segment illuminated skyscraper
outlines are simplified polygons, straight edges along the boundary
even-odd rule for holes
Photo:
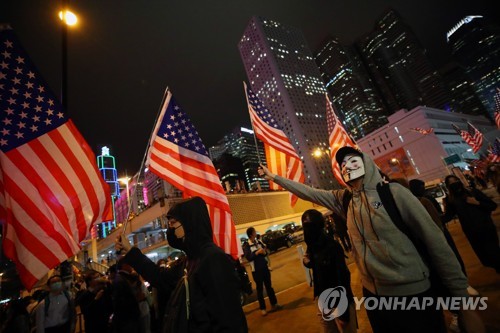
[[[336,107],[337,112],[339,112],[346,128],[355,139],[359,139],[374,130],[387,123],[386,112],[380,98],[375,89],[374,85],[361,61],[359,56],[353,48],[342,45],[336,38],[331,38],[319,50],[315,55],[315,59],[321,73],[324,82],[328,91],[332,97],[332,102]]]
[[[500,29],[492,24],[488,24],[482,16],[467,16],[451,29],[447,34],[447,41],[451,48],[453,58],[459,63],[471,80],[473,88],[492,119],[495,110],[494,101],[494,97],[496,90],[500,83]]]
[[[441,109],[445,108],[449,99],[439,74],[433,68],[426,54],[425,50],[420,44],[410,27],[406,25],[395,11],[391,10],[384,15],[376,24],[374,31],[360,39],[356,45],[366,64],[370,74],[380,91],[383,100],[391,114],[400,109],[404,108],[409,110],[419,105],[424,105]]]
[[[242,127],[241,127],[224,136],[221,142],[225,149],[224,150],[226,154],[239,158],[243,166],[244,176],[245,177],[244,181],[247,189],[256,189],[256,182],[259,181],[261,189],[269,189],[269,185],[266,180],[258,176],[257,170],[259,166],[259,160],[265,163],[265,155],[263,143],[259,140],[257,140],[257,147],[256,147],[254,135],[252,130]]]
[[[110,151],[108,147],[104,146],[101,150],[101,155],[97,156],[97,165],[100,172],[103,178],[110,188],[110,192],[113,206],[115,205],[115,201],[120,197],[120,190],[117,175],[116,165],[114,156],[110,155]],[[94,227],[90,234],[94,238],[98,236],[102,238],[106,237],[112,229],[116,227],[116,218],[115,211],[113,211],[113,221],[101,223]]]
[[[304,163],[304,170],[307,183],[313,186],[325,188],[333,188],[337,184],[333,177],[328,157],[324,156],[317,160],[312,157],[312,152],[317,148],[328,148],[328,136],[325,116],[326,108],[324,84],[311,52],[303,35],[300,30],[265,18],[253,17],[246,28],[238,46],[251,88],[263,102],[286,134]]]
[[[440,69],[440,73],[443,77],[443,81],[447,87],[450,95],[449,109],[445,111],[450,111],[475,115],[487,115],[486,110],[477,95],[474,89],[470,78],[466,74],[463,68],[462,68],[456,63],[448,63]]]

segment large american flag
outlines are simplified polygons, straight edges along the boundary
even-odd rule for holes
[[[86,238],[93,224],[112,218],[109,188],[97,170],[94,154],[36,70],[11,29],[4,28],[0,33],[0,110],[2,114],[0,126],[0,197],[1,217],[5,224],[4,250],[6,255],[15,262],[24,286],[29,289],[50,270],[79,251],[81,242]]]
[[[278,124],[264,105],[252,90],[244,83],[245,92],[247,97],[249,112],[255,135],[264,143],[267,166],[272,173],[302,183],[304,182],[304,177],[302,161],[295,151],[294,148],[285,134],[280,128]],[[297,196],[290,194],[290,202],[293,207],[298,200]],[[281,189],[281,187],[270,180],[270,189]]]
[[[221,182],[205,147],[195,128],[187,115],[178,104],[170,92],[168,92],[153,134],[148,154],[147,164],[150,170],[183,192],[184,198],[196,196],[202,197],[207,204],[209,212],[216,244],[235,258],[239,258],[242,253],[240,242],[237,238],[231,212],[226,195],[222,187]]]
[[[467,130],[463,130],[459,128],[454,124],[452,124],[452,126],[462,138],[472,149],[474,153],[476,153],[481,149],[483,141],[483,134],[478,130],[471,124],[469,122],[467,123],[468,127]]]
[[[332,104],[329,99],[328,94],[325,94],[326,100],[326,114],[327,124],[329,136],[329,141],[331,156],[331,163],[333,171],[335,177],[339,183],[345,185],[341,174],[340,167],[336,161],[335,156],[339,149],[345,146],[349,146],[354,148],[358,148],[357,145],[344,128],[342,124],[336,115]]]
[[[495,107],[495,111],[494,115],[495,121],[497,128],[500,128],[500,88],[497,88],[497,91],[495,95],[494,96]]]

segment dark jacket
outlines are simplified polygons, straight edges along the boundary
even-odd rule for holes
[[[113,306],[110,286],[107,286],[102,295],[99,299],[96,299],[97,293],[87,290],[83,291],[81,295],[76,300],[83,314],[85,323],[85,332],[109,332],[108,324],[110,315],[113,313]]]
[[[206,204],[201,198],[195,197],[176,204],[169,212],[170,215],[181,221],[185,232],[185,251],[187,255],[186,269],[189,287],[190,313],[187,332],[193,333],[198,332],[226,332],[230,333],[247,332],[247,323],[240,304],[239,295],[239,282],[233,266],[224,251],[214,244],[211,224]],[[159,268],[137,249],[134,248],[126,254],[126,261],[130,263],[138,273],[154,286],[160,286],[165,283],[160,276]],[[187,313],[186,306],[181,306],[177,316],[186,318]],[[185,283],[179,283],[178,288],[185,288]],[[179,322],[184,319],[178,318]]]
[[[489,198],[482,192],[473,188],[463,196],[453,198],[447,197],[444,199],[445,203],[445,214],[443,218],[444,222],[447,222],[457,215],[464,232],[480,230],[484,226],[489,225],[493,223],[491,216],[492,212],[496,209],[497,205],[494,201]],[[473,196],[481,205],[468,204],[466,201],[467,196]]]

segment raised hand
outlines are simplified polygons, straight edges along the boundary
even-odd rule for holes
[[[276,175],[271,172],[267,167],[262,164],[261,163],[259,169],[258,167],[258,172],[259,176],[263,177],[268,180],[273,180]]]

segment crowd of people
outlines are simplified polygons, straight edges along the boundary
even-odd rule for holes
[[[302,264],[312,271],[313,296],[317,298],[327,288],[344,287],[348,298],[347,310],[334,320],[327,320],[318,312],[322,332],[352,333],[358,330],[349,270],[346,265],[345,254],[352,255],[360,273],[364,296],[377,298],[399,296],[419,298],[434,297],[444,290],[451,296],[467,297],[477,295],[477,291],[469,285],[464,263],[446,227],[447,222],[457,216],[467,239],[483,265],[500,272],[500,252],[498,236],[490,214],[496,209],[496,204],[478,189],[466,187],[458,177],[451,175],[444,178],[448,192],[443,208],[425,192],[425,183],[419,179],[390,181],[382,174],[369,156],[353,148],[343,147],[335,157],[348,188],[331,191],[315,189],[273,174],[263,164],[258,173],[300,197],[330,209],[333,213],[332,224],[318,210],[308,210],[301,216],[307,250]],[[71,293],[67,291],[61,277],[56,274],[47,279],[46,290],[14,302],[0,332],[74,333],[78,308],[83,316],[85,332],[109,333],[196,332],[248,332],[247,323],[240,302],[240,282],[235,270],[235,261],[214,244],[211,222],[205,202],[199,196],[176,203],[169,211],[167,238],[170,246],[185,252],[185,257],[169,263],[162,259],[154,263],[123,236],[116,239],[115,247],[120,255],[118,263],[110,267],[106,277],[93,270],[87,271],[79,289]],[[423,311],[366,310],[374,333],[387,332],[447,332],[442,311],[431,308]],[[247,229],[248,241],[242,246],[251,270],[262,315],[281,309],[272,286],[270,264],[266,246],[253,227]],[[462,309],[453,313],[455,331],[484,332],[484,326],[475,311]],[[264,297],[264,287],[271,305],[268,311]]]

